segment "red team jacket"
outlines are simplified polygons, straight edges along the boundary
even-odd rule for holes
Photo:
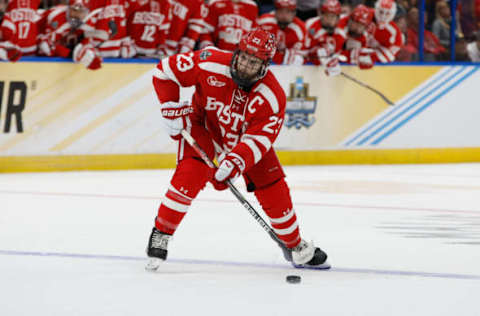
[[[37,49],[37,37],[39,33],[38,24],[41,18],[37,11],[41,0],[10,0],[8,4],[7,11],[9,13],[11,20],[15,23],[18,36],[18,45],[19,45],[23,55],[32,55],[36,53]]]
[[[166,42],[169,54],[185,52],[193,50],[195,44],[199,37],[204,31],[204,24],[203,20],[206,16],[208,12],[203,0],[170,0],[171,6],[171,24],[172,26],[169,31]]]
[[[209,139],[213,139],[224,151],[231,152],[241,165],[241,172],[246,171],[260,160],[271,148],[281,128],[285,113],[286,99],[285,93],[270,69],[263,78],[256,82],[249,92],[242,91],[232,79],[230,73],[230,65],[232,53],[210,47],[199,51],[171,56],[162,60],[157,66],[153,79],[153,83],[160,102],[179,101],[179,86],[186,87],[192,86],[196,87],[192,102],[194,112],[189,116],[193,127],[206,127],[209,133]],[[182,159],[182,148],[184,140],[180,140],[178,160]]]
[[[212,0],[209,4],[207,17],[205,19],[205,34],[202,33],[200,47],[204,47],[213,45],[221,49],[233,51],[243,35],[255,27],[258,14],[258,8],[256,3],[252,0],[239,0],[235,1],[227,0]]]
[[[260,27],[275,35],[277,44],[277,51],[272,61],[277,64],[291,64],[285,60],[284,61],[287,50],[291,50],[292,54],[296,50],[300,55],[305,46],[306,30],[305,23],[297,17],[283,30],[279,27],[274,13],[266,13],[259,18],[257,22]]]
[[[169,15],[170,5],[168,0],[139,0],[135,3],[132,3],[132,13],[129,18],[128,25],[129,34],[135,45],[136,53],[139,54],[149,56],[154,56],[157,52],[159,46],[165,44],[166,34],[170,27],[170,20]]]
[[[21,53],[20,48],[18,45],[18,39],[16,27],[13,21],[10,19],[9,14],[5,14],[0,24],[0,60],[5,60],[16,61],[21,57]]]

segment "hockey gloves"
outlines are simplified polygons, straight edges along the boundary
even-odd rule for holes
[[[338,58],[334,56],[335,57],[329,57],[321,59],[322,63],[322,64],[325,68],[325,74],[330,77],[336,76],[340,74],[341,73],[341,69]]]
[[[353,64],[357,64],[360,69],[370,69],[373,67],[374,63],[372,57],[373,53],[374,55],[374,50],[367,48],[355,48],[351,50],[350,59]]]
[[[189,114],[193,112],[193,108],[191,106],[188,102],[176,102],[171,101],[160,104],[163,125],[168,133],[172,139],[177,140],[181,139],[181,130],[187,126],[187,118]]]
[[[83,64],[87,68],[91,70],[95,70],[100,68],[102,59],[97,55],[95,49],[92,45],[79,43],[75,47],[73,53],[73,59],[75,62]]]
[[[225,190],[228,186],[225,181],[229,180],[233,183],[241,174],[238,160],[232,155],[228,155],[222,160],[220,160],[220,164],[214,175],[213,179],[211,181],[215,189],[220,190]]]

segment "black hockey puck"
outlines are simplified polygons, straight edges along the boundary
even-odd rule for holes
[[[289,283],[296,284],[301,282],[301,277],[297,275],[289,275],[286,277],[286,281]]]

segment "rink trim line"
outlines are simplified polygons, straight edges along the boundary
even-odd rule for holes
[[[480,280],[480,275],[468,274],[442,273],[415,271],[387,270],[383,269],[371,269],[334,267],[329,270],[318,270],[326,272],[355,273],[383,275],[394,276],[405,276],[450,279],[475,280]],[[83,254],[54,252],[36,252],[26,251],[0,250],[0,255],[19,256],[54,257],[68,258],[89,259],[128,261],[147,261],[147,257],[129,256]],[[166,264],[171,263],[207,265],[214,265],[238,267],[249,267],[271,269],[296,269],[287,264],[270,264],[250,262],[238,262],[232,261],[210,260],[187,259],[169,259]]]
[[[475,214],[479,214],[480,210],[463,210],[443,209],[425,208],[405,207],[387,206],[365,205],[334,204],[310,202],[296,202],[295,205],[317,206],[322,207],[344,208],[361,209],[386,210],[391,211],[413,211],[436,212],[454,213]],[[156,200],[161,201],[162,196],[141,196],[127,195],[105,194],[81,193],[57,192],[26,191],[0,190],[0,194],[32,195],[47,196],[62,196],[96,198],[136,199],[143,200]],[[194,200],[197,202],[207,202],[230,203],[238,204],[238,201],[231,199],[233,200],[211,199],[199,198]],[[247,200],[251,203],[257,203],[253,200]]]
[[[321,165],[384,164],[436,163],[471,162],[480,162],[480,147],[472,147],[420,148],[388,149],[373,148],[367,149],[352,148],[348,149],[340,149],[335,148],[308,151],[298,150],[293,151],[285,150],[276,151],[279,159],[283,165]],[[8,156],[0,157],[0,173],[23,172],[46,172],[98,170],[124,170],[147,169],[173,169],[176,165],[176,154],[171,153],[163,154],[116,154],[94,155],[54,155],[32,156]]]

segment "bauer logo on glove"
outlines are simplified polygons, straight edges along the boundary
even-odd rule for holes
[[[188,115],[191,113],[193,113],[193,108],[190,106],[184,106],[186,107],[178,108],[168,108],[162,109],[162,116],[166,118],[173,119],[174,119]]]

